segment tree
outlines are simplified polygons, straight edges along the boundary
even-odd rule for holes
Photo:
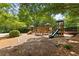
[[[42,25],[48,22],[52,24],[54,24],[49,21],[53,21],[53,18],[51,18],[51,15],[48,10],[47,12],[46,9],[47,7],[48,9],[48,4],[33,4],[29,3],[31,4],[20,4],[19,14],[18,15],[21,21],[26,22],[26,24],[37,26]],[[30,23],[29,24],[29,22],[30,22]]]

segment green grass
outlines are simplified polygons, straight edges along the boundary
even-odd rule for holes
[[[64,48],[70,50],[72,48],[74,48],[70,45],[64,45]]]

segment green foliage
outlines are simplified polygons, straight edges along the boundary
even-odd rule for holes
[[[22,27],[18,29],[21,33],[26,33],[30,30],[26,27]]]
[[[29,25],[27,26],[34,25],[35,27],[43,25],[47,23],[50,23],[52,27],[53,26],[55,25],[55,24],[53,20],[53,18],[51,18],[51,14],[53,14],[48,12],[50,11],[46,11],[45,7],[46,8],[50,7],[48,5],[50,4],[30,4],[26,3],[28,4],[20,4],[20,10],[18,15],[20,19],[20,21],[25,22],[27,23],[25,24]]]
[[[72,48],[74,48],[70,45],[64,45],[64,48],[70,50]]]
[[[13,29],[18,30],[20,29],[18,28],[21,28],[26,27],[27,29],[27,27],[25,23],[24,22],[20,22],[16,20],[6,20],[5,22],[0,25],[0,29],[3,31],[0,32],[9,32],[11,30],[15,30]]]
[[[36,27],[38,26],[42,26],[46,24],[47,23],[49,23],[52,28],[55,28],[56,26],[57,25],[55,19],[54,21],[54,16],[51,17],[52,13],[54,15],[58,13],[62,13],[65,17],[64,24],[66,25],[64,26],[68,28],[71,27],[76,27],[76,25],[79,31],[79,25],[78,27],[79,20],[79,16],[78,18],[79,11],[78,13],[79,9],[79,4],[72,4],[66,3],[68,4],[63,3],[59,4],[61,3],[20,3],[19,11],[17,15],[16,15],[9,13],[10,8],[14,9],[12,11],[12,12],[16,12],[15,8],[16,8],[15,4],[13,8],[11,5],[13,4],[5,3],[1,3],[0,6],[0,32],[8,32],[15,29],[15,30],[19,30],[21,32],[26,32],[30,29],[28,29],[30,25],[32,25]]]
[[[64,23],[65,21],[65,27],[76,27],[77,26],[77,22],[75,21],[77,21],[75,16],[75,18],[67,14],[65,17]]]
[[[26,27],[25,23],[16,21],[15,21],[11,23],[11,29],[18,29],[24,27]]]
[[[66,16],[65,14],[65,18],[64,23],[66,29],[67,27],[67,30],[79,31],[78,29],[79,29],[78,25],[79,21],[78,22],[79,17],[77,16],[73,17],[72,15],[67,14]]]
[[[7,3],[0,3],[0,8],[7,7],[7,8],[11,7],[11,4]]]
[[[77,29],[79,34],[79,22],[77,25],[78,28]]]
[[[20,32],[17,30],[13,30],[9,32],[9,37],[16,37],[20,36]]]

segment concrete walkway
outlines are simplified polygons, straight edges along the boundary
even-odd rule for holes
[[[9,33],[0,33],[0,38],[3,37],[5,37],[9,35]]]

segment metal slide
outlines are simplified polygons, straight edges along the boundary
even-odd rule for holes
[[[49,36],[49,38],[53,38],[56,34],[58,34],[59,29],[55,30],[57,31],[51,33]]]

